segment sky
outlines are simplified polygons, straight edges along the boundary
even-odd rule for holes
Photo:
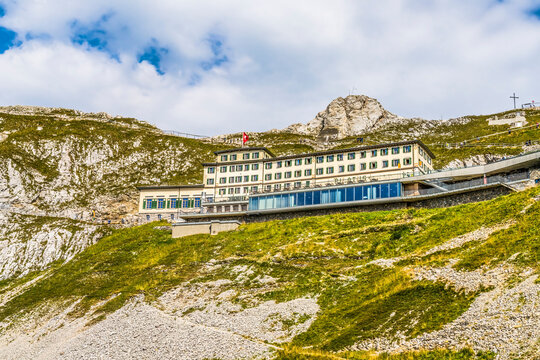
[[[143,0],[0,0],[0,105],[30,105],[71,108],[89,112],[103,112],[146,120],[162,129],[205,135],[245,131],[263,131],[311,120],[334,99],[352,94],[363,94],[378,99],[386,109],[400,116],[445,119],[474,114],[489,114],[513,108],[512,92],[519,96],[518,105],[540,99],[540,0],[324,0],[273,1]]]

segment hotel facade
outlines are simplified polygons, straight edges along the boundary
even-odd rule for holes
[[[139,187],[139,213],[141,218],[148,221],[163,219],[175,221],[185,215],[196,213],[228,213],[288,206],[305,205],[307,200],[320,202],[346,201],[348,195],[339,191],[331,193],[310,191],[321,187],[342,186],[352,188],[352,184],[364,184],[356,186],[356,198],[369,199],[400,196],[403,190],[399,179],[427,174],[433,170],[432,162],[435,156],[421,141],[408,141],[283,156],[275,156],[269,149],[262,147],[238,148],[215,152],[216,158],[214,162],[203,164],[203,183],[198,185],[152,186]]]

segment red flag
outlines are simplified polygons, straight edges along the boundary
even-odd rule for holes
[[[249,136],[244,132],[243,133],[243,144],[244,144],[249,140]]]

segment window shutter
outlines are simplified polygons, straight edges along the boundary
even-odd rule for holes
[[[170,199],[167,200],[167,206],[166,204],[167,208],[170,208]]]
[[[156,209],[157,207],[157,200],[152,200],[152,209]]]
[[[145,209],[146,209],[146,199],[144,199],[142,203],[142,208]]]

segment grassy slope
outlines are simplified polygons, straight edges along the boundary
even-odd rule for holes
[[[97,304],[93,314],[96,320],[119,308],[133,295],[143,293],[149,301],[185,281],[203,282],[223,278],[232,280],[231,288],[237,291],[238,303],[248,306],[254,301],[271,299],[285,301],[304,296],[316,296],[320,309],[318,316],[306,333],[299,334],[279,356],[289,359],[315,359],[314,350],[322,360],[360,340],[383,336],[391,338],[399,332],[411,337],[440,328],[457,317],[467,309],[478,293],[465,293],[439,283],[413,280],[403,268],[408,265],[425,265],[440,266],[452,258],[462,259],[455,267],[462,269],[474,269],[484,266],[492,267],[519,253],[509,261],[517,266],[539,270],[540,202],[534,202],[532,198],[540,193],[540,187],[525,192],[512,194],[491,201],[441,209],[417,209],[324,216],[244,225],[237,231],[212,236],[198,235],[172,240],[170,233],[156,228],[157,223],[116,231],[65,264],[55,264],[50,274],[0,309],[0,320],[14,317],[47,303],[62,303],[82,299],[72,315],[81,315]],[[397,263],[397,267],[386,269],[367,264],[373,259],[419,254],[452,238],[485,226],[493,225],[513,218],[517,223],[508,229],[495,233],[485,242],[471,243],[461,248],[435,253],[429,256],[415,256]],[[237,275],[231,269],[238,265],[248,265],[253,271],[249,279],[266,274],[277,279],[276,286],[262,289],[257,281],[235,282]],[[411,358],[435,358],[462,359],[474,357],[471,352],[412,353]],[[203,273],[203,265],[212,259],[223,266],[211,273]],[[348,358],[363,358],[367,353],[347,353]],[[12,285],[4,281],[0,290],[0,296]],[[310,349],[310,355],[303,354],[304,349]],[[526,205],[531,205],[526,212],[521,213]],[[403,360],[411,357],[395,357]]]

